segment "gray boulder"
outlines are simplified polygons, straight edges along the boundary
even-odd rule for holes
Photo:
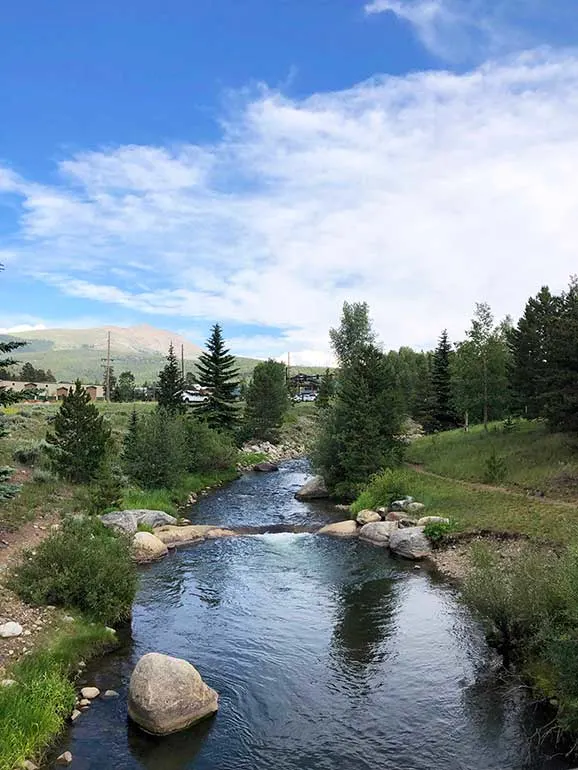
[[[407,513],[412,514],[418,513],[425,509],[425,504],[418,502],[410,502],[406,507]]]
[[[363,540],[377,546],[383,547],[388,545],[392,534],[397,530],[398,524],[394,521],[376,521],[365,524],[359,532],[359,537]]]
[[[319,529],[317,534],[327,535],[337,537],[342,537],[346,538],[351,537],[357,537],[359,530],[357,523],[353,520],[350,519],[345,521],[329,524]]]
[[[128,702],[128,712],[131,719],[145,731],[154,735],[167,735],[187,728],[213,714],[218,710],[218,694],[204,683],[198,671],[188,661],[157,653],[149,653],[139,660],[133,672],[130,680]]]
[[[139,524],[144,524],[153,528],[168,525],[177,525],[177,519],[163,511],[150,510],[146,509],[133,509],[135,510],[116,511],[102,515],[100,518],[105,526],[130,534],[136,533]]]
[[[380,514],[374,511],[365,509],[361,511],[357,514],[356,519],[357,523],[363,526],[369,523],[381,521],[381,517]]]
[[[22,635],[23,631],[23,627],[18,623],[13,621],[9,621],[0,625],[0,638],[9,638],[18,637]]]
[[[414,497],[406,496],[405,498],[398,500],[392,502],[390,506],[391,511],[403,512],[407,511],[410,504],[414,502]]]
[[[307,482],[305,484],[295,495],[296,499],[303,501],[318,499],[324,499],[330,497],[324,480],[322,476],[315,476]]]
[[[270,472],[274,472],[279,470],[278,466],[273,463],[269,462],[261,462],[253,466],[253,471],[266,473]]]
[[[416,526],[407,528],[399,529],[390,535],[389,546],[391,551],[403,557],[414,560],[418,560],[428,557],[431,553],[431,545],[428,539],[423,533],[423,527]]]

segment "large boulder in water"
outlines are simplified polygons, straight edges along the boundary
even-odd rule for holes
[[[257,464],[253,466],[253,471],[266,473],[270,472],[274,472],[279,470],[278,466],[273,463],[264,461]]]
[[[167,555],[168,551],[167,545],[154,535],[145,531],[135,533],[133,541],[133,557],[136,562],[143,564],[155,561]]]
[[[143,656],[138,662],[130,678],[128,701],[128,712],[131,719],[145,731],[155,735],[167,735],[187,728],[213,714],[218,710],[218,694],[203,681],[198,671],[187,661],[158,653],[150,653]]]
[[[350,519],[350,520],[335,523],[327,525],[318,530],[318,534],[340,537],[356,537],[358,534],[358,527],[355,521]]]
[[[144,524],[153,528],[168,525],[176,525],[178,520],[174,517],[162,511],[143,509],[131,509],[133,510],[116,511],[102,515],[100,519],[105,526],[119,530],[129,534],[134,534],[137,530],[139,524]]]
[[[328,498],[329,494],[323,477],[319,476],[315,476],[307,482],[305,484],[295,495],[296,499],[303,501]]]
[[[391,534],[389,542],[390,550],[395,553],[408,559],[417,560],[425,558],[431,554],[431,545],[429,540],[423,533],[424,528],[417,526],[397,530]]]
[[[365,524],[360,530],[359,535],[361,539],[374,545],[384,547],[388,545],[392,534],[397,530],[399,524],[395,521],[376,521]]]

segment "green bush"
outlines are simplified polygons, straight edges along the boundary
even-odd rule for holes
[[[210,428],[207,423],[194,417],[185,418],[187,447],[189,455],[187,470],[191,473],[202,473],[214,470],[224,470],[235,465],[237,458],[237,450],[230,435],[226,433],[220,433]]]
[[[46,448],[49,446],[46,441],[42,440],[26,446],[16,449],[13,454],[13,459],[23,465],[29,466],[33,466],[37,464],[45,453]]]
[[[388,468],[372,477],[369,483],[351,506],[352,513],[356,514],[365,509],[374,510],[379,507],[387,507],[394,501],[402,498],[411,493],[411,475],[402,468]]]
[[[63,523],[62,529],[52,534],[37,547],[35,553],[27,552],[25,559],[14,571],[10,578],[10,586],[23,600],[36,605],[57,605],[79,609],[93,619],[110,625],[129,618],[136,589],[136,569],[131,557],[130,540],[105,528],[99,520],[83,518],[70,518]]]
[[[507,473],[507,467],[503,458],[499,457],[496,453],[495,448],[492,448],[492,452],[486,462],[484,480],[487,483],[500,483],[505,480]]]
[[[165,412],[158,411],[143,416],[130,425],[124,444],[123,457],[125,470],[130,479],[144,489],[169,488],[176,486],[188,467],[189,459],[187,447],[187,433],[184,418],[177,415],[173,416]]]
[[[149,524],[145,522],[139,522],[137,526],[137,531],[141,532],[145,532],[149,533],[154,534],[154,530],[152,526]]]
[[[424,528],[424,535],[430,540],[434,547],[438,547],[442,545],[448,535],[455,531],[456,529],[455,523],[451,521],[440,521],[438,522],[429,522]]]
[[[56,483],[58,479],[51,471],[43,468],[36,468],[32,474],[32,482],[40,484],[49,484]]]

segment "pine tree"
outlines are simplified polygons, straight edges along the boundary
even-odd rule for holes
[[[134,470],[139,459],[140,450],[139,449],[139,419],[135,408],[133,408],[129,421],[126,433],[124,437],[121,457],[123,465],[127,473],[130,477],[134,477]]]
[[[335,393],[335,375],[328,369],[326,369],[324,374],[322,375],[316,401],[316,406],[321,409],[326,408],[330,402]]]
[[[22,394],[7,388],[0,388],[0,407],[6,406],[22,399]],[[5,341],[0,343],[0,354],[10,354],[15,350],[27,344],[25,341]],[[6,369],[18,363],[16,360],[9,356],[5,358],[0,358],[0,369]]]
[[[432,418],[437,430],[446,430],[456,427],[457,419],[453,402],[453,397],[451,377],[451,360],[453,351],[448,338],[447,330],[443,329],[441,336],[433,357],[431,378],[432,382],[433,400]]]
[[[236,359],[225,346],[221,328],[218,324],[214,324],[206,346],[208,350],[200,355],[197,366],[198,370],[198,383],[209,391],[207,399],[196,407],[198,414],[204,418],[211,427],[217,430],[233,430],[238,421],[237,394],[239,387],[239,371],[236,366]]]
[[[91,481],[98,473],[111,441],[111,430],[79,380],[64,399],[54,421],[54,432],[47,435],[47,441],[51,446],[52,463],[57,473],[64,478],[76,483],[85,483]]]
[[[551,366],[551,353],[552,337],[556,321],[562,309],[561,298],[553,296],[547,286],[542,288],[539,293],[527,302],[524,313],[516,328],[512,330],[509,341],[512,354],[511,366],[509,373],[513,407],[517,414],[533,419],[543,415],[544,407],[544,396],[547,388]]]
[[[286,370],[285,365],[270,359],[257,365],[254,370],[252,379],[247,391],[245,417],[244,421],[247,435],[253,438],[270,441],[278,440],[280,427],[289,404],[286,383]]]
[[[182,399],[182,392],[185,386],[180,365],[174,352],[174,348],[171,342],[167,358],[167,362],[165,366],[159,373],[159,379],[156,397],[159,408],[171,414],[184,413],[186,406]]]

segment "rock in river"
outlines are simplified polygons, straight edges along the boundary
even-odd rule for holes
[[[142,531],[135,534],[133,540],[133,557],[136,562],[141,564],[155,561],[167,555],[168,551],[167,545],[155,535],[148,532]]]
[[[123,531],[129,534],[134,534],[137,530],[140,523],[145,524],[153,528],[168,525],[177,525],[177,519],[163,511],[150,510],[146,509],[132,509],[134,510],[116,511],[100,516],[101,520],[105,526]]]
[[[408,559],[417,560],[427,557],[431,554],[431,546],[429,540],[423,533],[423,527],[417,526],[397,530],[391,534],[389,542],[390,550],[395,553]]]
[[[9,638],[21,636],[23,632],[23,627],[18,623],[13,621],[9,621],[0,625],[0,638]]]
[[[155,735],[166,735],[185,729],[215,713],[218,708],[218,694],[204,683],[198,671],[187,661],[158,653],[148,653],[139,660],[133,672],[130,680],[128,702],[128,711],[130,718],[145,731]]]
[[[354,537],[358,535],[358,527],[355,521],[351,519],[344,521],[326,525],[319,530],[317,534],[329,535],[339,537]]]
[[[258,472],[263,472],[265,473],[270,472],[274,472],[279,470],[278,466],[273,463],[269,462],[261,462],[253,466],[253,471]]]
[[[296,499],[303,501],[317,499],[321,499],[328,498],[329,494],[324,479],[320,476],[315,476],[307,482],[305,484],[295,495]]]
[[[359,533],[360,539],[368,542],[374,545],[381,546],[388,546],[391,536],[397,529],[399,524],[395,521],[375,521],[366,524],[361,529]]]
[[[369,523],[373,522],[377,522],[381,520],[380,514],[372,510],[362,510],[357,514],[356,519],[357,523],[363,526]]]

